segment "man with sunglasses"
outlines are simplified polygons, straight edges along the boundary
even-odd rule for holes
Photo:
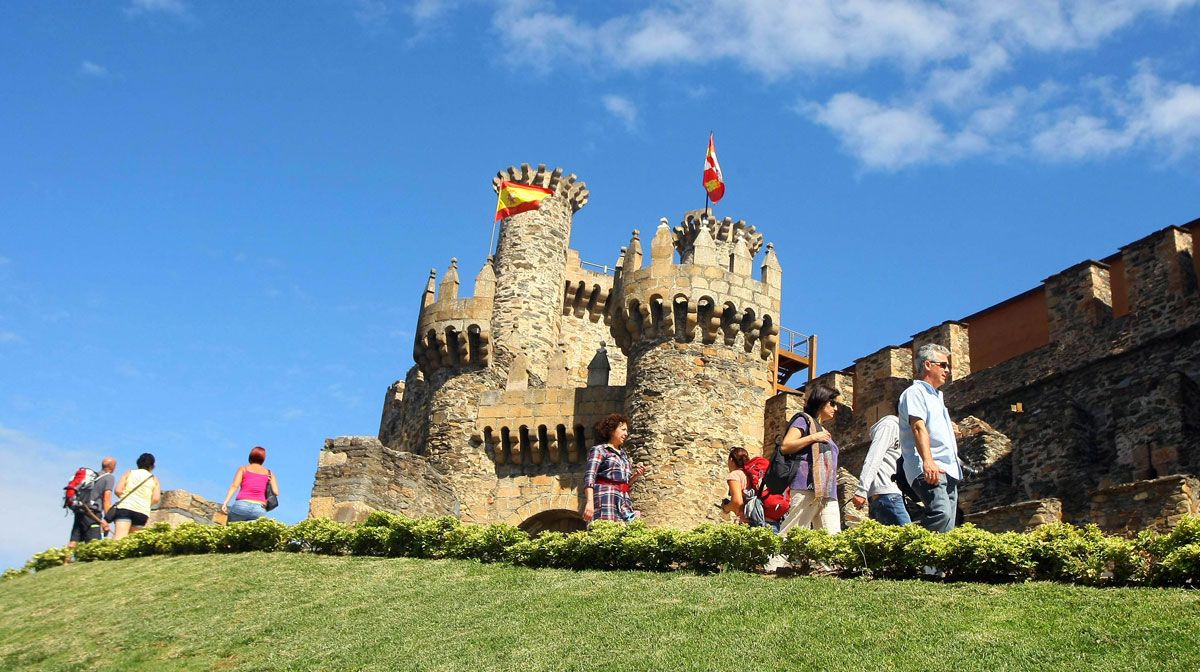
[[[946,408],[940,388],[948,381],[950,374],[949,349],[937,344],[925,344],[918,349],[914,364],[914,382],[900,397],[898,408],[901,450],[905,476],[925,504],[926,514],[919,522],[925,528],[935,532],[947,532],[954,529],[958,497],[958,485],[962,478],[962,471],[958,456],[954,425]]]

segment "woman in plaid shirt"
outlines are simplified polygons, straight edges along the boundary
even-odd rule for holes
[[[644,465],[634,465],[622,447],[628,436],[629,418],[619,414],[610,414],[595,427],[598,437],[605,442],[592,448],[589,454],[584,484],[585,492],[585,503],[582,516],[585,521],[600,520],[627,522],[639,516],[639,512],[634,511],[629,493],[630,485],[644,474]]]

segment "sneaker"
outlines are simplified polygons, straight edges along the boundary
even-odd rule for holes
[[[783,555],[772,555],[764,566],[764,571],[767,573],[777,573],[782,569],[786,569],[790,568],[790,564]]]

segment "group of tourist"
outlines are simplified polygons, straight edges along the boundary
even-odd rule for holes
[[[852,501],[856,508],[868,507],[868,516],[886,525],[904,525],[912,522],[903,491],[908,490],[923,507],[925,513],[917,522],[931,531],[946,532],[955,526],[959,482],[963,479],[954,428],[940,390],[950,376],[949,349],[928,343],[918,349],[914,363],[915,380],[899,397],[896,415],[885,416],[871,427],[871,442]],[[745,448],[736,446],[729,451],[728,496],[721,506],[743,523],[752,524],[761,521],[782,535],[794,527],[824,529],[834,534],[841,531],[837,481],[839,447],[827,427],[837,415],[839,391],[818,383],[807,391],[802,412],[795,415],[778,441],[767,472],[759,473]],[[634,463],[623,447],[630,430],[629,419],[614,413],[596,425],[601,443],[590,450],[584,481],[583,519],[628,522],[640,516],[630,497],[630,486],[646,473],[644,465]],[[787,507],[766,507],[764,516],[763,500],[773,496],[786,496]],[[769,511],[787,511],[772,520]]]
[[[113,480],[118,461],[112,457],[103,458],[98,476],[88,486],[89,498],[73,507],[74,519],[68,545],[71,549],[79,543],[98,540],[110,534],[112,539],[118,540],[145,527],[154,506],[159,505],[162,490],[158,478],[154,475],[155,457],[150,453],[143,453],[136,459],[136,468],[125,472],[119,479]],[[269,501],[278,498],[279,486],[274,474],[263,466],[267,449],[257,446],[250,451],[247,464],[238,468],[220,509],[229,522],[250,521],[266,515]]]

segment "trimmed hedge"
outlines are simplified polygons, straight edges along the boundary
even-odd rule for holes
[[[920,578],[933,566],[949,581],[1008,582],[1039,580],[1097,586],[1200,586],[1200,518],[1187,517],[1168,533],[1143,532],[1135,540],[1105,535],[1095,526],[1047,525],[1028,533],[991,533],[968,524],[944,535],[931,533],[918,526],[884,526],[869,520],[834,536],[822,530],[793,530],[783,539],[765,529],[726,524],[705,524],[691,530],[649,527],[639,521],[627,525],[597,522],[587,531],[572,533],[548,532],[533,538],[513,525],[467,525],[452,517],[417,519],[377,511],[356,527],[324,519],[309,519],[290,527],[269,519],[218,526],[187,523],[174,528],[161,523],[118,541],[104,540],[76,546],[74,560],[85,562],[162,555],[263,551],[387,557],[450,558],[567,569],[718,572],[723,571],[756,571],[774,555],[783,554],[798,572],[897,579]],[[63,565],[72,553],[63,547],[38,553],[20,570],[6,570],[4,579]]]

